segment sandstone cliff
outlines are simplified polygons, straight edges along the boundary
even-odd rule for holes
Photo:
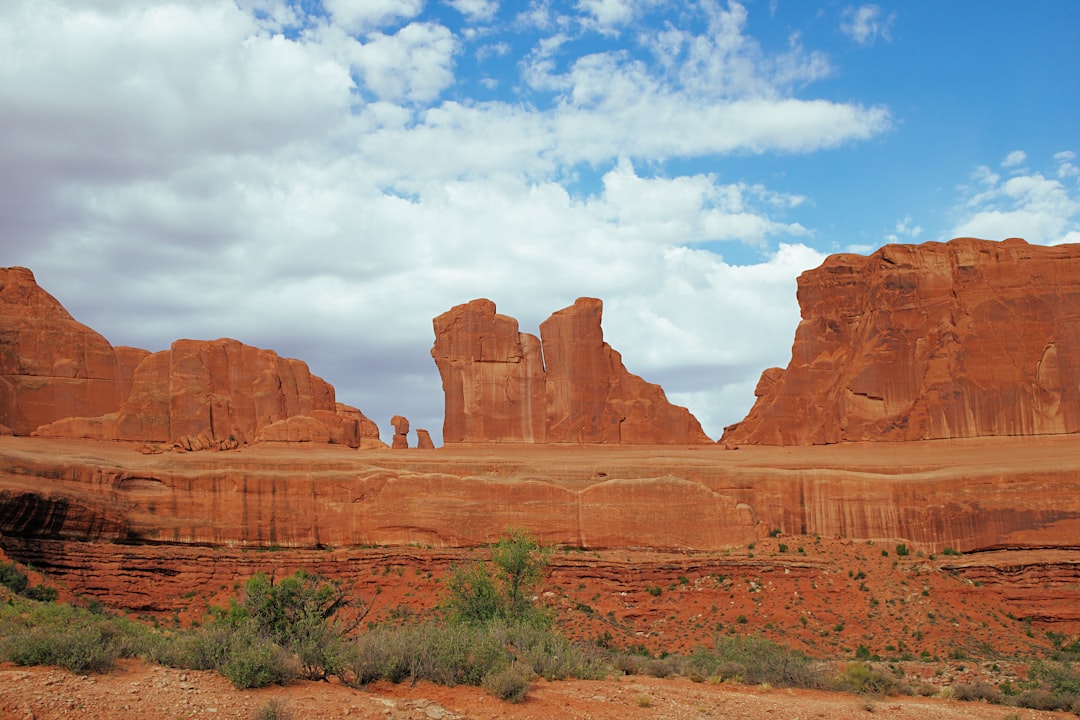
[[[38,286],[32,273],[24,268],[0,268],[0,425],[14,434],[170,443],[186,449],[227,448],[256,441],[331,442],[359,448],[363,439],[378,439],[378,427],[355,409],[335,403],[333,387],[310,372],[305,363],[228,339],[212,341],[178,340],[168,350],[152,354],[143,349],[111,346],[105,338],[73,319],[58,301]]]
[[[1017,239],[997,242],[965,238],[943,243],[886,246],[867,257],[848,254],[835,255],[799,278],[798,295],[802,318],[797,330],[788,368],[765,370],[756,390],[757,401],[745,420],[726,429],[721,443],[799,445],[871,440],[910,440],[1013,435],[1036,435],[1080,432],[1080,246],[1035,247]]]
[[[72,318],[57,300],[37,285],[33,273],[25,267],[0,268],[0,424],[9,428],[17,435],[26,435],[39,426],[66,417],[100,415],[118,410],[130,385],[130,354],[125,352],[122,366],[114,349],[105,338]]]
[[[695,417],[684,408],[670,404],[660,387],[626,371],[619,354],[603,341],[601,325],[602,301],[583,297],[572,306],[557,312],[540,325],[540,337],[519,332],[517,320],[496,313],[493,302],[482,298],[454,308],[434,319],[435,343],[431,352],[442,377],[445,398],[444,443],[474,442],[551,443],[659,443],[682,444],[710,442]]]

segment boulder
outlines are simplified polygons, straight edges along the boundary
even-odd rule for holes
[[[516,319],[496,314],[494,302],[482,298],[456,307],[434,319],[435,343],[431,352],[442,378],[445,397],[444,444],[498,442],[527,443],[710,443],[696,419],[686,409],[669,403],[662,388],[626,371],[619,354],[603,341],[601,325],[602,301],[583,297],[572,306],[556,312],[540,326],[540,337],[519,332]]]
[[[961,237],[944,244],[889,245],[868,256],[845,254],[831,256],[819,267],[800,275],[797,292],[802,315],[786,370],[766,369],[756,390],[757,402],[743,421],[726,429],[721,442],[728,444],[808,445],[849,441],[908,440],[1071,433],[1080,432],[1080,245],[1033,246],[1017,238],[998,242]]]

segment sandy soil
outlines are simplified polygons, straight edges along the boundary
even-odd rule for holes
[[[813,691],[772,689],[635,676],[601,681],[537,682],[521,704],[506,704],[475,688],[379,683],[361,691],[326,682],[302,682],[253,690],[236,690],[217,673],[174,670],[128,660],[109,675],[77,676],[55,668],[21,668],[0,664],[0,720],[173,720],[203,718],[247,719],[276,702],[292,718],[343,718],[369,720],[437,720],[517,718],[523,720],[579,718],[594,720],[624,720],[636,718],[797,719],[801,718],[860,719],[872,716],[898,719],[983,720],[1065,718],[1073,715],[929,698],[905,697],[868,697]]]

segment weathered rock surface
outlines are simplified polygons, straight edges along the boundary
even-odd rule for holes
[[[24,268],[0,268],[0,427],[14,434],[170,443],[185,449],[231,449],[259,438],[275,441],[330,442],[359,448],[364,438],[378,440],[378,427],[354,408],[335,403],[333,387],[310,372],[306,363],[227,339],[212,341],[177,340],[169,350],[153,354],[138,348],[111,346],[106,339],[73,319],[58,301],[38,286],[32,273]]]
[[[591,548],[642,547],[711,551],[757,539],[776,529],[786,534],[904,541],[932,553],[948,547],[964,551],[1001,547],[1072,547],[1080,544],[1080,498],[1074,488],[1080,465],[1080,434],[1033,440],[1027,438],[911,443],[876,456],[864,443],[808,448],[798,453],[748,447],[736,453],[717,447],[607,446],[582,450],[561,446],[519,447],[504,455],[486,448],[441,448],[439,457],[409,452],[352,453],[334,446],[257,444],[237,453],[140,455],[128,445],[18,437],[0,438],[0,534],[131,542],[290,547],[423,544],[435,547],[482,545],[510,527],[523,527],[548,543]]]
[[[943,243],[886,246],[867,257],[847,254],[835,255],[799,278],[798,296],[802,314],[787,369],[766,369],[757,388],[755,405],[743,421],[726,429],[722,444],[804,445],[869,440],[914,440],[987,436],[1036,435],[1080,432],[1080,245],[1034,246],[1017,239],[998,242],[965,238]]]
[[[130,381],[123,376],[130,368],[131,355],[125,351],[123,366],[115,351],[105,338],[74,319],[55,298],[38,286],[32,272],[25,267],[0,268],[0,422],[18,435],[27,435],[37,427],[65,417],[100,415],[118,410]]]
[[[434,449],[435,447],[432,439],[428,430],[420,428],[416,429],[417,437],[417,449]]]
[[[360,443],[359,421],[347,412],[339,416],[332,386],[311,373],[305,363],[226,338],[213,341],[177,340],[169,350],[146,356],[133,373],[131,394],[117,412],[94,418],[68,418],[36,429],[38,436],[75,437],[167,443],[190,450],[226,449],[257,441],[335,442],[357,448]]]
[[[410,427],[409,421],[404,416],[396,415],[391,418],[391,424],[394,429],[394,433],[391,446],[394,449],[408,449],[408,434]]]
[[[493,302],[482,298],[454,308],[434,319],[435,343],[431,352],[442,378],[445,397],[444,444],[499,442],[522,443],[595,443],[684,444],[710,442],[697,421],[686,409],[670,403],[660,387],[626,371],[619,354],[603,341],[601,325],[602,301],[583,297],[572,306],[556,312],[540,326],[540,337],[519,332],[517,320],[496,313]]]

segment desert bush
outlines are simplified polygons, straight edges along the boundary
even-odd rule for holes
[[[235,687],[241,689],[263,687],[274,683],[283,684],[296,677],[295,661],[286,650],[261,634],[253,626],[245,626],[237,630],[229,639],[228,651],[224,662],[217,668],[219,672],[230,680]]]
[[[896,678],[863,662],[851,662],[846,664],[836,681],[839,689],[859,694],[882,695],[888,695],[894,693],[897,688]]]
[[[255,710],[253,716],[253,720],[292,720],[293,715],[285,701],[279,698],[272,698]]]
[[[983,681],[966,684],[957,684],[953,686],[953,698],[958,700],[977,701],[982,701],[994,704],[1002,704],[1005,699],[1004,693],[998,688]]]
[[[0,656],[20,665],[56,665],[78,673],[103,672],[112,668],[118,658],[142,655],[152,643],[153,632],[148,628],[126,619],[101,616],[66,604],[26,602],[7,606],[0,615]]]
[[[531,685],[531,674],[526,670],[515,667],[511,667],[485,676],[482,682],[482,686],[487,692],[500,699],[508,702],[515,703],[522,701],[526,696]]]

